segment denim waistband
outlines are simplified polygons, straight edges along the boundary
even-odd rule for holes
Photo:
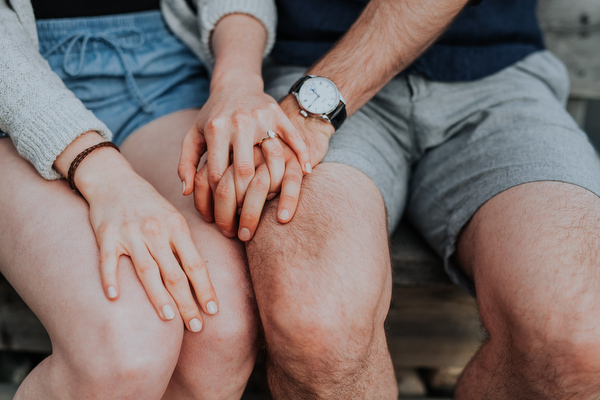
[[[170,32],[163,19],[160,11],[156,10],[142,12],[94,17],[48,19],[36,21],[39,41],[42,53],[44,52],[44,48],[52,45],[66,36],[77,32],[98,33],[110,31],[115,32],[133,30],[138,30],[142,31],[146,40],[150,40]]]

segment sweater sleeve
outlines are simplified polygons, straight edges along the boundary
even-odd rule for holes
[[[214,59],[211,48],[211,38],[212,32],[217,24],[224,16],[234,13],[241,13],[249,15],[255,18],[264,25],[267,35],[267,40],[263,56],[267,56],[275,43],[277,15],[274,0],[199,0],[199,20],[202,51],[204,52],[204,58],[210,62],[211,70],[214,63]]]
[[[0,0],[0,129],[8,133],[20,155],[32,163],[41,175],[46,179],[58,179],[62,177],[53,167],[54,161],[72,141],[85,132],[96,131],[109,141],[113,136],[108,128],[89,111],[62,82],[39,52],[36,43],[32,41],[32,32],[36,33],[32,9],[27,10],[31,15],[18,15],[7,5],[6,0]],[[26,2],[17,0],[20,5]]]

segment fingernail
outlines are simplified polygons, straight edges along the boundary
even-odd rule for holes
[[[208,311],[209,314],[215,314],[218,312],[218,308],[216,303],[213,301],[211,301],[207,303],[206,307]]]
[[[117,297],[117,292],[115,287],[111,286],[107,289],[108,298],[113,299]]]
[[[168,320],[172,320],[175,316],[175,314],[171,306],[169,305],[165,305],[164,307],[163,305],[162,311],[164,318]]]
[[[310,174],[312,172],[312,168],[310,163],[306,163],[305,165],[305,169],[306,173]]]
[[[195,318],[191,320],[189,324],[192,331],[195,332],[199,332],[202,328],[202,324],[199,319]]]
[[[240,240],[246,241],[250,239],[250,232],[248,228],[242,228],[239,233],[239,236]]]
[[[287,209],[283,209],[279,214],[280,218],[284,220],[287,220],[289,217],[289,211]]]
[[[185,181],[182,181],[183,186],[183,190],[182,192],[184,196],[185,194],[186,189],[186,185]]]
[[[271,200],[277,196],[277,193],[271,193],[267,196],[267,200]]]

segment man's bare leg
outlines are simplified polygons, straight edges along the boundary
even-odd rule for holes
[[[275,220],[276,199],[267,206],[253,240],[247,244],[248,260],[267,345],[269,382],[274,398],[331,399],[391,399],[397,397],[397,388],[390,356],[387,347],[383,324],[390,305],[391,289],[391,274],[385,212],[382,198],[375,184],[358,170],[341,164],[323,163],[304,179],[297,212],[291,223],[281,225]]]
[[[540,182],[522,185],[505,191],[489,201],[477,212],[460,237],[458,254],[459,262],[474,279],[477,290],[479,307],[483,323],[490,337],[467,367],[456,389],[456,400],[481,399],[598,400],[600,393],[600,198],[577,186],[553,182]]]

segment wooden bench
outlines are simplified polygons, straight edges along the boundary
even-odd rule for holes
[[[394,274],[394,285],[392,306],[388,316],[389,347],[398,373],[407,368],[437,369],[444,367],[463,368],[486,336],[478,320],[475,300],[452,284],[444,273],[441,261],[410,226],[403,223],[392,237],[392,258]],[[540,0],[539,16],[544,32],[548,48],[564,61],[569,70],[572,86],[568,109],[579,124],[583,126],[588,99],[600,99],[600,0]],[[4,279],[0,279],[0,350],[50,354],[51,344],[43,326]]]

